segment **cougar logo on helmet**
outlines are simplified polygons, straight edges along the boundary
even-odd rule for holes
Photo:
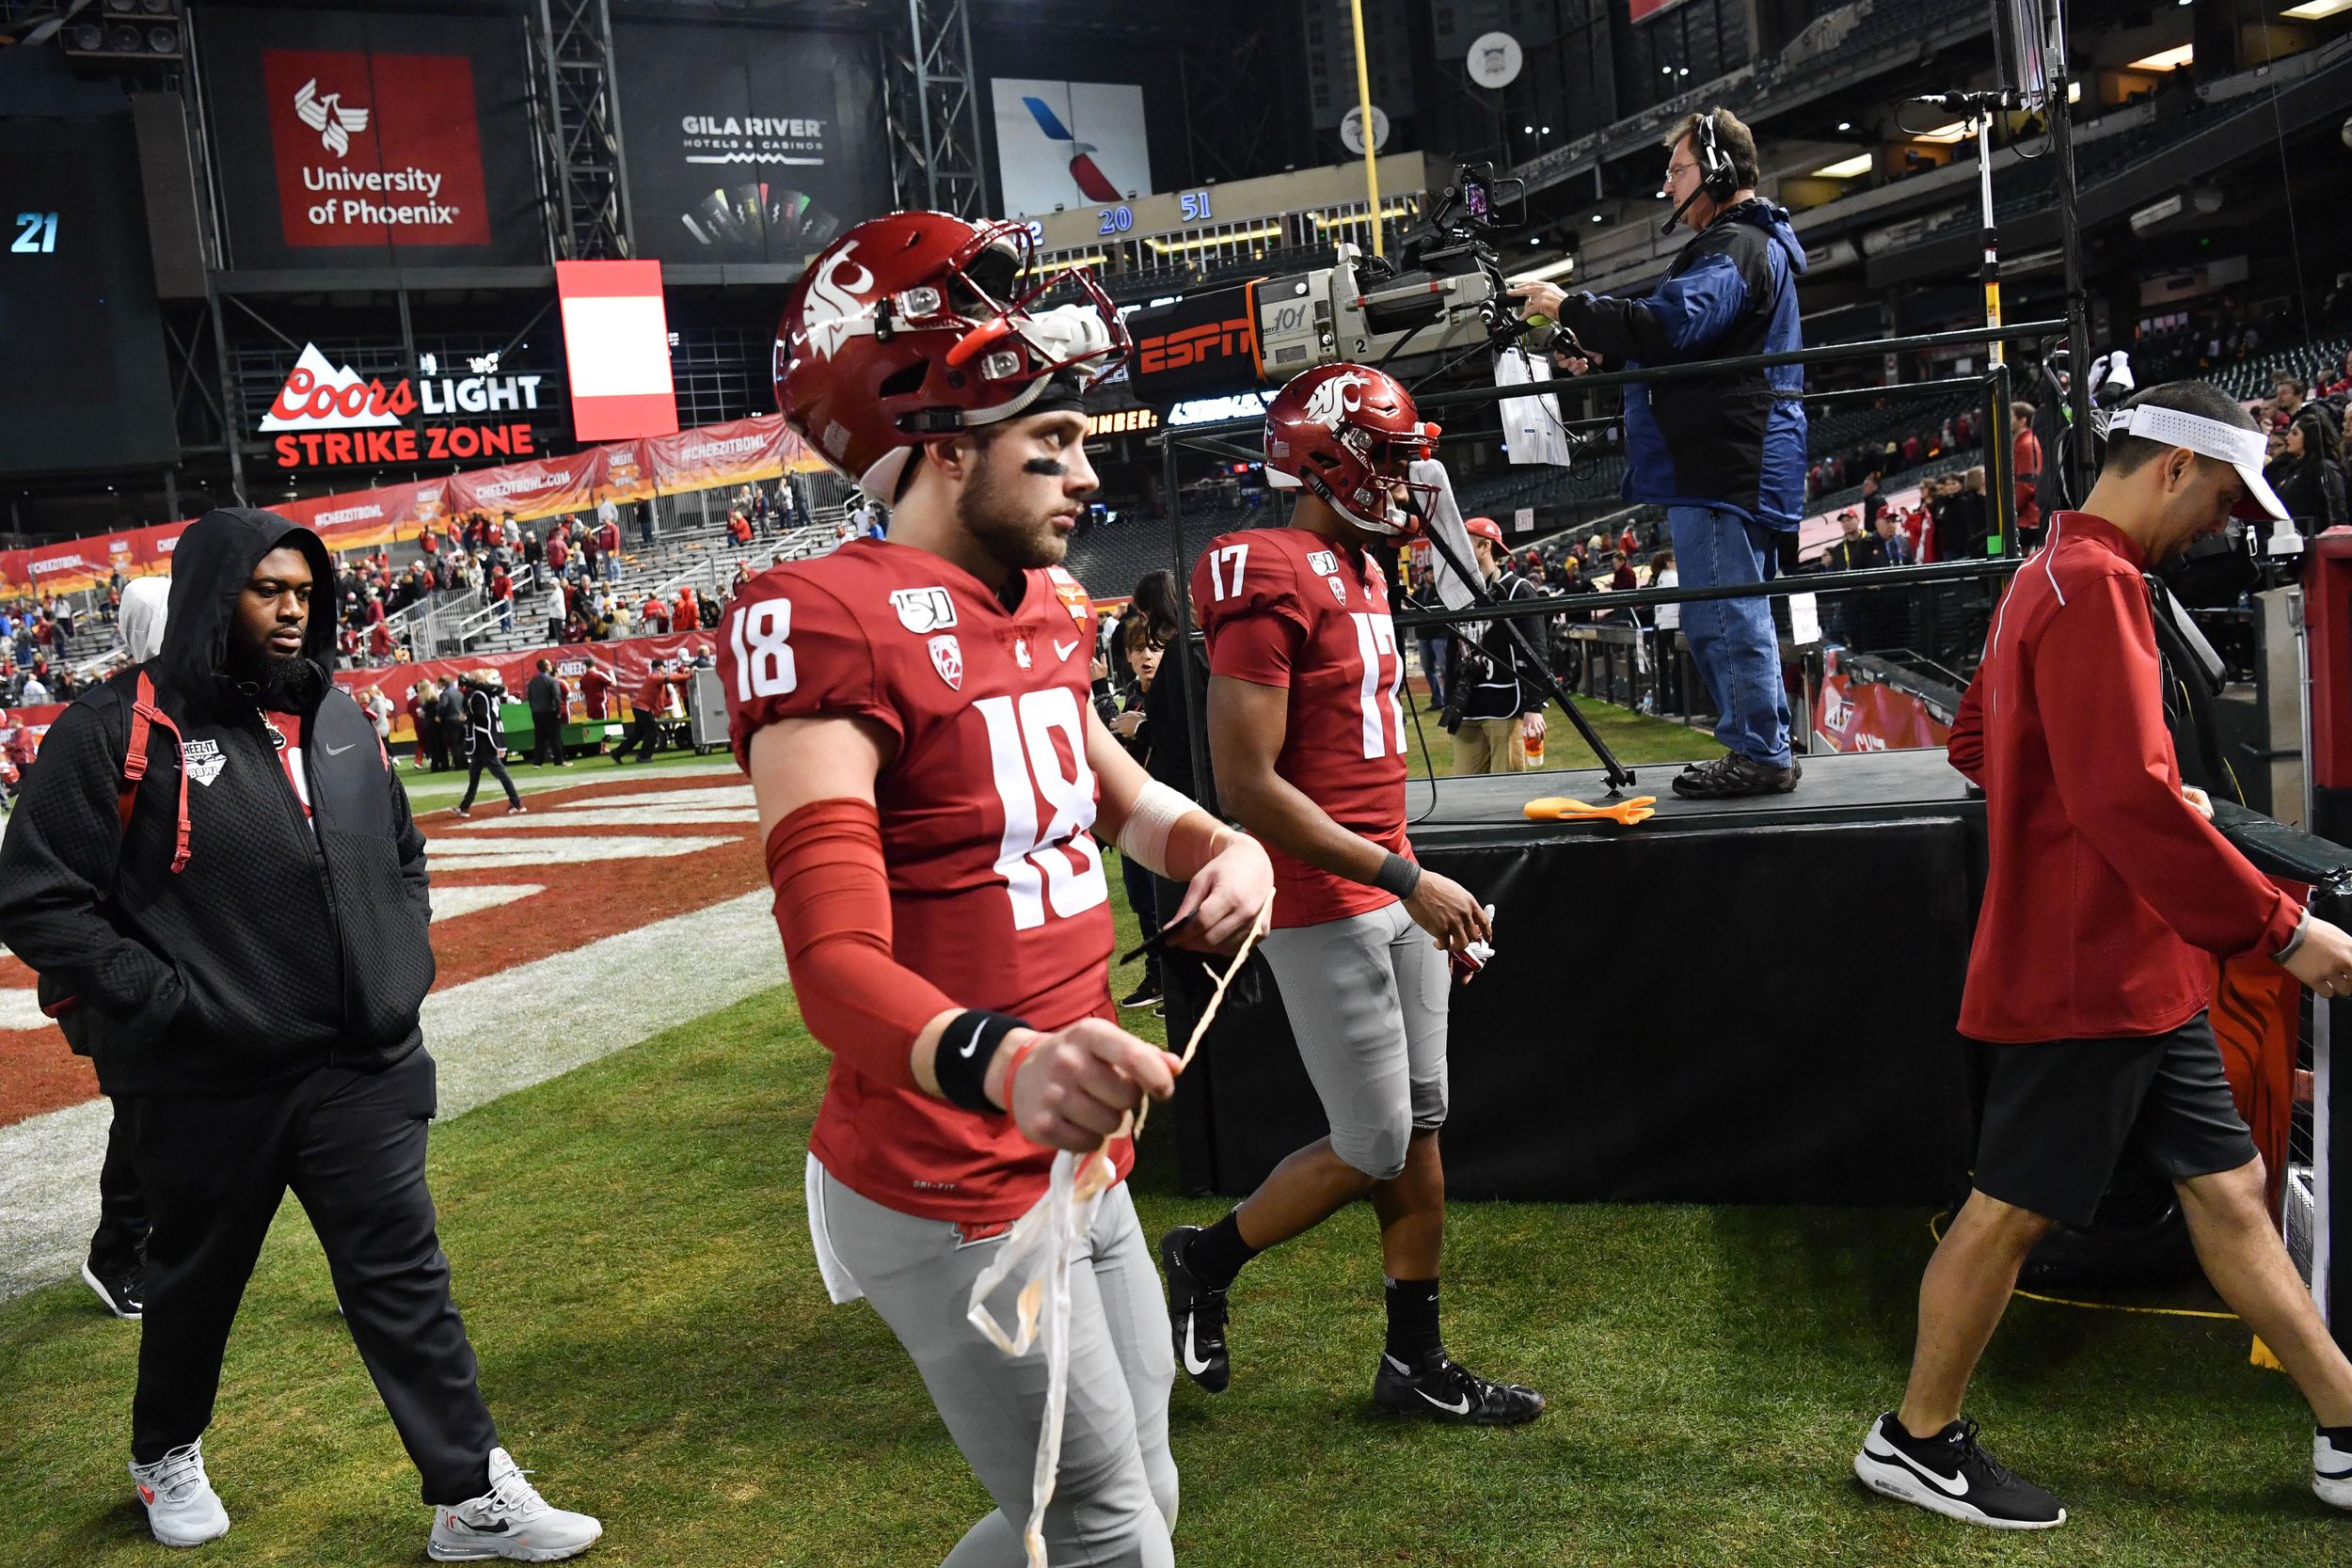
[[[844,269],[850,265],[857,243],[851,240],[828,261],[810,283],[803,309],[803,324],[812,348],[821,356],[830,359],[844,339],[850,335],[854,321],[862,314],[863,303],[857,295],[875,287],[874,274],[862,265],[856,265],[853,276],[843,276]]]
[[[1364,377],[1355,374],[1345,374],[1328,379],[1312,388],[1302,412],[1302,418],[1335,432],[1339,430],[1346,416],[1357,412],[1361,406]]]

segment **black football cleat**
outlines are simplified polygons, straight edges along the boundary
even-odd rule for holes
[[[1417,1371],[1384,1353],[1374,1385],[1375,1404],[1394,1414],[1450,1424],[1501,1426],[1523,1424],[1538,1418],[1544,1407],[1544,1396],[1524,1386],[1490,1382],[1452,1362],[1440,1350]]]
[[[1158,1246],[1167,1279],[1172,1339],[1177,1357],[1187,1376],[1211,1395],[1224,1391],[1230,1383],[1231,1369],[1226,1338],[1228,1308],[1226,1289],[1207,1290],[1184,1264],[1184,1253],[1191,1239],[1200,1234],[1202,1227],[1180,1226],[1164,1235]]]

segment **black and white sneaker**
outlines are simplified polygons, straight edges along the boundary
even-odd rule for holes
[[[1136,989],[1119,1002],[1119,1006],[1123,1009],[1135,1009],[1155,1007],[1163,1001],[1161,986],[1155,977],[1148,976]]]
[[[2352,1510],[2352,1431],[2343,1428],[2315,1430],[2313,1442],[2312,1488],[2316,1496],[2335,1508]]]
[[[1200,1226],[1179,1226],[1163,1236],[1158,1247],[1167,1280],[1173,1347],[1185,1373],[1209,1394],[1221,1393],[1230,1384],[1231,1370],[1226,1336],[1228,1315],[1227,1290],[1205,1288],[1184,1263],[1184,1248],[1202,1231]]]
[[[1544,1396],[1521,1385],[1497,1383],[1482,1378],[1453,1362],[1440,1350],[1418,1370],[1384,1353],[1375,1378],[1373,1396],[1375,1405],[1398,1415],[1434,1420],[1446,1424],[1509,1426],[1533,1421],[1543,1412]]]
[[[1873,1425],[1854,1461],[1855,1474],[1872,1490],[1956,1519],[2001,1529],[2047,1529],[2065,1523],[2067,1513],[2052,1495],[2011,1473],[1977,1442],[1978,1423],[1967,1418],[1950,1423],[1933,1437],[1917,1440],[1903,1429],[1895,1413],[1886,1413]]]
[[[110,1312],[120,1320],[141,1321],[143,1317],[143,1271],[136,1263],[125,1268],[108,1268],[102,1270],[87,1259],[81,1268],[81,1276]]]

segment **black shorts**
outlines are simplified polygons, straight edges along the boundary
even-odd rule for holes
[[[1984,1105],[1973,1185],[1986,1196],[2069,1225],[2089,1225],[2121,1159],[2128,1151],[2138,1153],[2173,1180],[2238,1168],[2256,1158],[2257,1150],[2233,1100],[2218,1049],[2204,1012],[2174,1030],[2159,1036],[2050,1041],[1997,1046]]]

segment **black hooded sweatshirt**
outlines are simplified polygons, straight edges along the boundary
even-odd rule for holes
[[[111,1094],[235,1092],[295,1077],[324,1065],[373,1070],[398,1062],[420,1044],[419,1008],[435,977],[424,840],[368,716],[330,680],[335,633],[330,557],[317,535],[265,511],[211,511],[178,540],[163,648],[148,665],[159,708],[179,729],[151,728],[147,768],[126,832],[118,810],[138,672],[118,673],[72,704],[47,734],[0,850],[0,939],[40,975],[40,998]],[[281,546],[303,550],[317,584],[303,653],[316,677],[297,703],[311,822],[288,784],[254,684],[231,679],[226,660],[234,605],[256,563]],[[171,869],[185,789],[189,857],[179,872]]]

